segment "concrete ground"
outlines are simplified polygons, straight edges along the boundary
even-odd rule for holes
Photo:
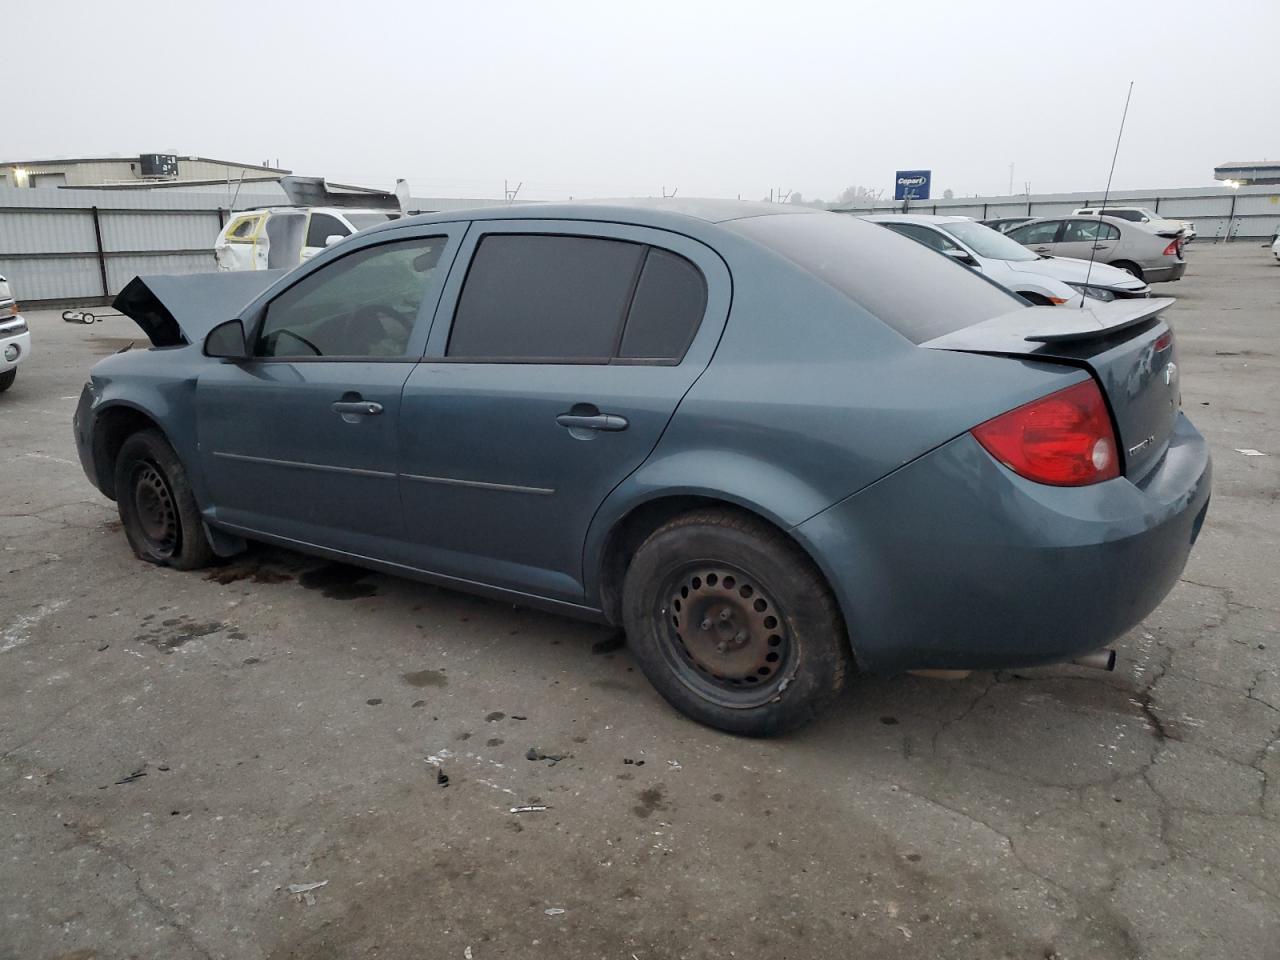
[[[76,460],[68,423],[88,367],[138,333],[123,317],[77,327],[44,310],[30,314],[36,352],[0,405],[0,957],[13,958],[657,958],[1280,958],[1280,270],[1256,244],[1193,247],[1188,278],[1174,285],[1185,407],[1211,441],[1216,463],[1214,503],[1183,580],[1159,610],[1121,640],[1115,674],[1065,666],[947,681],[860,678],[821,723],[787,739],[754,743],[686,722],[659,699],[605,629],[263,548],[212,572],[177,574],[133,559],[110,504],[87,483]],[[564,760],[528,760],[530,748]]]

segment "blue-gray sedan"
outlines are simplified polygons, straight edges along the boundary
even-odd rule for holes
[[[96,364],[74,417],[79,452],[90,481],[118,504],[127,539],[140,559],[181,569],[201,567],[259,540],[413,578],[621,625],[636,659],[662,696],[694,719],[726,730],[763,736],[799,726],[833,700],[850,672],[1013,667],[1069,660],[1105,646],[1150,612],[1178,579],[1208,507],[1211,467],[1204,440],[1180,411],[1178,368],[1166,300],[1118,301],[1075,311],[1032,306],[914,241],[855,218],[779,205],[694,201],[642,204],[515,207],[404,219],[360,233],[287,273],[136,278],[116,300],[155,344]]]

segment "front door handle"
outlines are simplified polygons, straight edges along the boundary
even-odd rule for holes
[[[1050,249],[1048,246],[1039,246],[1041,247],[1034,248],[1035,252],[1040,253],[1048,253]]]
[[[383,413],[383,407],[380,403],[369,401],[339,401],[333,403],[331,407],[333,412],[343,415],[356,415],[371,416]]]
[[[556,421],[559,425],[572,429],[583,429],[613,432],[625,430],[630,424],[623,416],[604,414],[584,415],[565,414],[557,415]]]

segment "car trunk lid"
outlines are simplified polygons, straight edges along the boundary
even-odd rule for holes
[[[1061,363],[1086,368],[1100,385],[1111,410],[1124,460],[1124,473],[1131,481],[1140,482],[1165,453],[1181,405],[1175,343],[1170,326],[1160,315],[1174,302],[1170,297],[1140,300],[1120,300],[1077,309],[1054,307],[1026,307],[923,343],[925,348],[987,354]]]

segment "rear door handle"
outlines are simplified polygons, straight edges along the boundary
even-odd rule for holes
[[[563,414],[556,417],[557,424],[572,429],[585,429],[612,432],[626,430],[630,423],[623,416],[605,414],[585,415]]]
[[[383,407],[380,403],[369,401],[339,401],[333,403],[331,407],[333,412],[344,415],[352,415],[350,414],[369,416],[383,413]]]

